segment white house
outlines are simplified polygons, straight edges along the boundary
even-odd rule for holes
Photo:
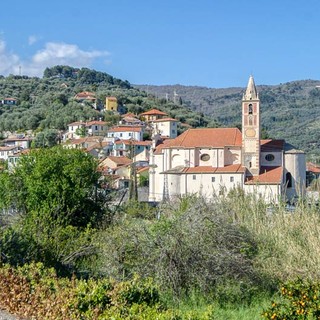
[[[166,117],[168,118],[162,118],[154,120],[151,120],[150,122],[155,130],[159,132],[161,136],[167,137],[170,138],[176,138],[177,136],[177,132],[178,120],[171,118],[170,118]]]
[[[107,137],[110,138],[114,138],[123,139],[127,140],[132,139],[139,141],[143,141],[143,136],[144,130],[142,126],[115,126],[117,127],[110,128],[107,133]]]
[[[4,161],[8,160],[8,157],[13,155],[19,151],[19,148],[16,146],[1,146],[0,149],[0,159],[4,160]]]
[[[149,201],[160,201],[177,196],[195,193],[209,198],[227,192],[236,187],[240,187],[247,193],[254,193],[262,197],[268,202],[277,202],[281,198],[290,199],[304,192],[306,176],[305,155],[302,151],[297,150],[283,140],[261,140],[260,135],[260,102],[252,75],[242,100],[242,134],[238,128],[215,128],[189,129],[175,139],[168,139],[158,143],[154,138],[154,147],[151,151],[150,158],[150,166]]]
[[[95,136],[102,136],[106,135],[107,131],[107,122],[99,120],[100,121],[90,121],[86,123],[86,130],[88,135]]]

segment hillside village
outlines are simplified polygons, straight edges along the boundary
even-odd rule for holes
[[[319,275],[319,255],[315,254],[319,247],[319,205],[318,198],[320,166],[306,160],[306,153],[280,137],[272,139],[263,135],[262,116],[265,108],[252,75],[239,98],[241,126],[223,127],[215,120],[186,108],[183,102],[162,100],[132,88],[129,84],[89,70],[79,71],[59,66],[43,80],[26,78],[0,78],[0,95],[1,166],[0,175],[0,283],[3,289],[0,293],[0,306],[15,314],[34,316],[37,312],[39,320],[45,318],[51,309],[52,319],[65,318],[66,311],[88,319],[108,319],[118,312],[120,320],[124,315],[143,314],[142,318],[152,320],[164,312],[170,320],[175,313],[181,319],[206,319],[208,314],[217,316],[221,310],[254,304],[253,316],[245,319],[257,318],[268,301],[277,297],[278,283],[304,275]],[[149,296],[174,297],[176,301],[184,301],[183,295],[194,290],[202,300],[197,312],[158,305],[160,300],[144,309]],[[275,319],[273,310],[265,309],[265,319]],[[119,309],[119,295],[129,297]],[[139,300],[131,306],[132,291]],[[36,300],[43,304],[35,309],[31,302]],[[7,279],[13,279],[14,294]],[[305,201],[305,194],[313,198]],[[112,303],[104,304],[112,296]]]
[[[149,195],[140,196],[140,201],[157,202],[185,194],[200,194],[210,198],[215,194],[223,194],[236,187],[242,188],[247,192],[254,192],[261,195],[267,202],[277,202],[281,198],[291,201],[305,192],[306,188],[318,175],[319,167],[309,162],[306,168],[305,154],[283,140],[261,139],[260,100],[253,78],[251,76],[242,100],[242,133],[236,128],[196,129],[171,117],[165,112],[154,108],[138,114],[130,112],[121,104],[115,96],[106,96],[104,102],[97,98],[95,92],[83,91],[76,94],[73,99],[84,106],[89,106],[102,114],[107,113],[118,117],[118,122],[113,124],[105,120],[77,121],[66,124],[68,129],[59,133],[59,143],[65,148],[74,148],[81,149],[96,158],[99,163],[99,169],[105,181],[105,187],[114,190],[125,190],[131,187],[149,187]],[[2,142],[0,149],[0,160],[8,162],[9,166],[14,166],[22,155],[27,154],[35,135],[21,134],[11,132]],[[3,98],[2,105],[16,106],[17,98]],[[185,132],[179,135],[179,128],[184,127]],[[246,110],[248,104],[250,109]]]

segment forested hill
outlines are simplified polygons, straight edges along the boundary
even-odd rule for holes
[[[320,85],[320,81],[312,80],[303,80],[301,81],[295,81],[277,85],[267,85],[257,86],[261,102],[262,120],[262,125],[267,131],[270,136],[274,138],[283,138],[297,147],[309,153],[313,153],[320,154],[320,88],[316,87]],[[171,86],[136,85],[135,87],[153,94],[159,98],[166,98],[173,99],[175,91],[176,95],[175,98],[180,100],[194,110],[199,111],[216,119],[224,126],[232,126],[241,124],[241,99],[245,88],[230,88],[216,89],[203,87],[175,85]]]
[[[119,121],[119,116],[111,113],[97,111],[88,103],[79,103],[74,98],[77,93],[87,91],[94,93],[102,110],[107,96],[115,96],[120,104],[129,112],[139,114],[152,108],[156,108],[168,113],[170,117],[173,117],[192,126],[216,126],[216,122],[192,110],[188,106],[163,99],[158,99],[151,95],[132,87],[129,82],[118,79],[108,74],[85,68],[80,69],[67,66],[57,66],[45,69],[43,78],[11,75],[7,77],[0,76],[0,100],[7,98],[17,98],[17,105],[0,105],[0,133],[7,131],[21,131],[32,130],[36,132],[48,130],[67,130],[67,124],[76,121],[80,121],[104,119],[112,125]]]

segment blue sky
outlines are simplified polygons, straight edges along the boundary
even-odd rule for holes
[[[135,84],[179,84],[204,86],[216,88],[238,86],[244,87],[250,74],[254,75],[256,84],[277,84],[295,80],[312,79],[320,79],[320,1],[316,0],[259,0],[220,0],[170,0],[132,0],[57,0],[53,1],[37,0],[6,0],[1,4],[0,27],[0,75],[19,74],[20,68],[23,74],[41,76],[45,67],[60,64],[66,64],[78,67],[88,67],[105,72]]]

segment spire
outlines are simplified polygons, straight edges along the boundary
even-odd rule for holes
[[[249,79],[246,91],[243,97],[243,100],[254,100],[258,99],[258,96],[256,88],[252,74],[249,78]]]

